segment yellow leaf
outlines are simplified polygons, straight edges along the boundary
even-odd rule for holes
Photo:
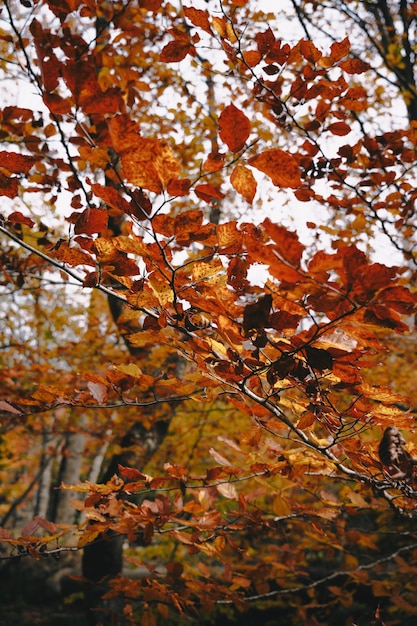
[[[99,531],[85,531],[79,539],[78,542],[78,547],[81,548],[95,540],[99,535]]]
[[[192,278],[194,282],[198,282],[202,280],[207,279],[216,275],[220,272],[224,271],[223,265],[220,259],[216,258],[208,262],[197,262],[193,264]]]
[[[131,363],[124,365],[125,364],[119,365],[114,367],[114,369],[122,373],[135,378],[141,378],[142,376],[142,371],[137,365],[133,363]]]
[[[291,510],[286,500],[285,500],[280,496],[279,495],[275,497],[273,504],[273,511],[275,515],[279,517],[283,517],[289,515],[291,512]]]

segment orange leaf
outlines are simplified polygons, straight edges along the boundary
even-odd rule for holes
[[[257,188],[257,182],[250,169],[246,167],[241,165],[237,165],[234,169],[230,177],[230,181],[235,190],[245,198],[248,203],[252,204]]]
[[[279,149],[269,149],[249,159],[248,163],[257,169],[269,176],[275,186],[282,187],[296,188],[302,184],[299,167],[295,158],[289,153]]]
[[[263,223],[264,228],[273,241],[277,244],[276,248],[280,256],[286,260],[292,265],[297,267],[299,264],[305,248],[303,244],[299,241],[298,235],[294,232],[290,231],[283,227],[274,223],[268,218],[266,218]]]
[[[197,9],[192,7],[184,7],[183,8],[185,16],[191,21],[193,25],[201,28],[209,34],[213,34],[209,22],[208,13],[206,10]]]
[[[173,196],[183,196],[189,193],[191,183],[190,179],[187,178],[183,179],[177,179],[169,181],[167,188],[168,193]]]
[[[157,139],[145,138],[140,135],[139,126],[126,115],[120,115],[110,119],[109,126],[110,136],[115,150],[120,154],[124,174],[128,181],[137,186],[159,193],[165,188],[170,181],[177,178],[181,168],[179,163],[175,158],[170,148],[166,142]]]
[[[244,146],[250,134],[251,128],[250,122],[244,113],[232,104],[225,107],[219,118],[219,135],[221,139],[228,147],[233,152],[239,152]]]
[[[219,171],[224,165],[225,159],[224,154],[216,152],[211,152],[208,156],[207,160],[203,163],[203,170],[206,172],[212,172]]]
[[[307,60],[313,63],[317,62],[322,56],[322,52],[316,48],[312,41],[308,40],[300,40],[300,50],[303,57]]]
[[[70,266],[84,265],[95,266],[92,257],[88,254],[76,248],[70,248],[67,242],[63,242],[54,252],[54,257],[59,260]]]
[[[336,42],[331,45],[331,55],[330,57],[333,63],[335,63],[339,61],[343,58],[349,53],[350,49],[350,42],[347,37],[340,42]]]
[[[199,198],[206,201],[210,203],[214,199],[223,199],[225,196],[225,194],[221,192],[218,188],[211,184],[207,183],[208,184],[201,184],[196,186],[194,191]]]
[[[361,74],[369,69],[369,64],[359,59],[348,59],[339,63],[339,67],[344,71],[349,74]]]
[[[98,183],[91,184],[91,188],[94,194],[98,197],[102,199],[109,207],[118,209],[128,214],[132,213],[131,212],[131,206],[129,202],[123,198],[119,192],[113,187],[104,186]]]
[[[254,67],[261,61],[262,57],[261,53],[257,50],[248,50],[250,51],[243,52],[243,58],[245,63],[250,67]]]
[[[226,38],[227,36],[227,31],[225,19],[215,16],[212,19],[212,23],[215,30],[218,35],[222,38]]]

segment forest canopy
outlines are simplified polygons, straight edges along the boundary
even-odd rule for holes
[[[0,573],[6,606],[17,591],[27,603],[36,600],[39,581],[75,611],[83,604],[91,624],[233,623],[344,624],[412,624],[416,614],[416,474],[417,452],[415,371],[417,95],[415,76],[417,2],[347,0],[270,2],[259,0],[166,1],[162,0],[3,0],[0,16],[0,76],[5,89],[0,104],[0,315]]]

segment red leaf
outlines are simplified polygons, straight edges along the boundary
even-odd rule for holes
[[[21,537],[27,537],[33,535],[39,527],[39,522],[35,519],[29,522],[25,525],[21,531]]]
[[[228,147],[233,152],[238,152],[242,150],[250,134],[251,128],[250,122],[244,113],[232,104],[225,107],[219,118],[219,135],[221,139]]]
[[[9,531],[1,527],[0,528],[0,541],[2,541],[13,540],[13,536],[11,535]]]
[[[175,40],[168,43],[163,49],[160,56],[160,61],[168,63],[180,62],[186,57],[190,49],[190,43],[185,44]]]
[[[118,471],[121,476],[126,479],[135,481],[146,480],[150,477],[142,473],[142,472],[135,468],[126,467],[119,464],[118,467]]]
[[[128,214],[132,213],[131,212],[131,206],[129,202],[123,198],[119,192],[113,187],[104,186],[98,183],[91,184],[91,188],[95,195],[103,200],[109,207],[118,209]]]
[[[187,178],[183,179],[178,179],[172,180],[168,183],[167,188],[168,193],[173,196],[183,196],[188,194],[190,189],[191,183],[190,179]]]
[[[266,31],[257,33],[255,36],[255,39],[259,52],[263,55],[267,54],[274,44],[276,40],[275,36],[273,32],[269,26]]]
[[[17,177],[11,177],[7,176],[0,172],[0,196],[5,196],[9,198],[14,198],[18,195],[19,189],[19,183]]]
[[[30,227],[31,229],[35,224],[35,222],[31,219],[29,217],[25,217],[21,212],[16,211],[9,215],[8,220],[8,222],[23,224]]]
[[[25,155],[13,152],[1,151],[0,154],[0,168],[10,173],[19,174],[27,174],[35,162],[35,158],[30,156]]]
[[[160,55],[160,61],[169,63],[174,62],[179,62],[184,59],[193,47],[192,47],[190,38],[188,34],[178,29],[174,28],[168,31],[169,34],[173,35],[174,40],[169,42],[163,49]]]
[[[102,209],[86,208],[80,215],[76,221],[74,230],[76,234],[87,234],[89,235],[102,232],[107,227],[108,217],[107,211]]]
[[[41,529],[42,528],[48,532],[53,534],[57,533],[58,529],[58,528],[54,523],[43,518],[39,516],[35,516],[34,520],[38,525]]]
[[[277,244],[277,248],[280,256],[294,266],[298,266],[305,248],[303,244],[299,240],[298,236],[295,232],[289,231],[285,228],[274,223],[268,218],[266,218],[263,223],[264,228],[273,241]]]

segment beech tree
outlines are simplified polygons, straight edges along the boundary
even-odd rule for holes
[[[0,115],[1,273],[1,464],[0,535],[4,581],[31,564],[30,575],[69,555],[92,624],[185,623],[190,619],[219,621],[238,612],[240,623],[285,616],[286,623],[411,624],[416,613],[416,443],[413,326],[417,309],[415,237],[416,94],[413,43],[417,5],[410,2],[291,2],[275,11],[254,0],[188,3],[153,0],[3,0],[0,35],[2,80],[7,87]]]

